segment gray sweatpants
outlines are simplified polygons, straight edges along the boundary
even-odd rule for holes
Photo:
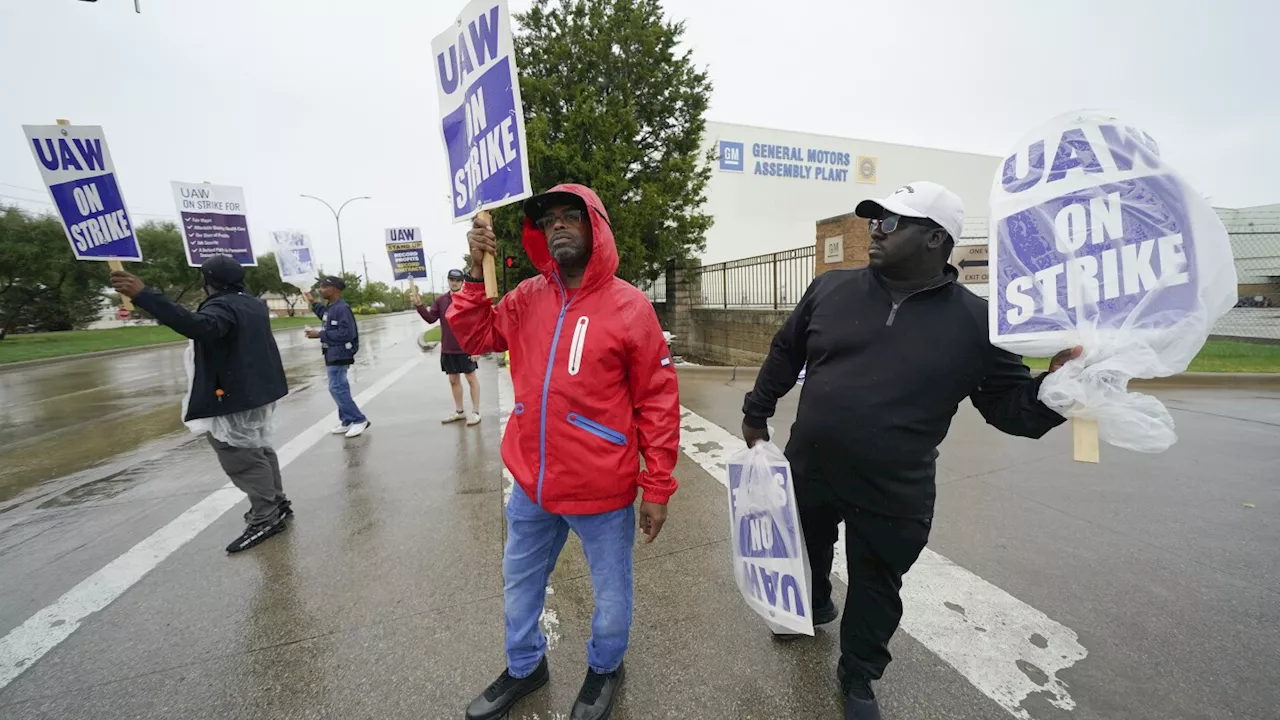
[[[245,492],[252,505],[244,517],[247,524],[254,525],[270,519],[277,511],[280,505],[286,498],[282,488],[281,473],[277,456],[273,448],[240,448],[229,445],[207,434],[207,439],[215,451],[221,466],[236,487]]]

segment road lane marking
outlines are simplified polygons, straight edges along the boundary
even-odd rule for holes
[[[169,556],[199,534],[230,509],[245,501],[245,495],[229,482],[192,507],[61,596],[58,600],[35,614],[0,640],[0,691],[74,632],[88,616],[105,608]],[[336,411],[325,416],[277,450],[280,467],[284,468],[329,434],[329,430],[337,420]],[[423,358],[419,354],[355,397],[358,404],[367,404],[412,370]]]
[[[963,675],[968,681],[1018,719],[1036,720],[1022,705],[1033,695],[1044,696],[1056,709],[1073,710],[1076,704],[1058,674],[1088,656],[1075,632],[944,557],[926,548],[904,580],[902,598],[905,609],[901,628]],[[727,486],[727,460],[743,446],[743,440],[688,409],[682,408],[681,450],[719,482]],[[848,586],[847,568],[843,562],[845,534],[841,523],[833,574]]]

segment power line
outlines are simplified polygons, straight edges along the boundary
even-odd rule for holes
[[[0,198],[5,198],[18,201],[56,207],[55,203],[45,200],[38,200],[17,196],[0,193]],[[130,214],[140,216],[164,218],[172,221],[177,219],[176,214],[166,214],[150,213],[130,210]]]
[[[18,185],[7,183],[0,182],[0,186],[4,186],[43,194],[46,190],[40,189],[32,188],[25,186]]]

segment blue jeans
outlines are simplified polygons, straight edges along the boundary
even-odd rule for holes
[[[328,365],[326,367],[329,384],[329,390],[337,406],[340,422],[344,425],[366,422],[367,418],[359,409],[352,396],[347,376],[349,365]]]
[[[535,670],[547,650],[547,642],[539,626],[549,578],[571,529],[579,536],[588,564],[594,592],[595,607],[592,622],[592,633],[587,645],[587,663],[597,673],[613,673],[621,664],[628,645],[633,609],[633,551],[636,529],[634,506],[598,515],[554,515],[537,506],[516,484],[507,507],[508,536],[503,557],[506,646],[509,673],[514,677],[527,677]]]

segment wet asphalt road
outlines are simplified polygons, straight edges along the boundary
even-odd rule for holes
[[[7,369],[0,365],[0,482],[0,512],[14,505],[15,500],[56,480],[62,485],[83,480],[86,472],[110,459],[153,445],[167,435],[184,430],[176,410],[187,385],[183,363],[184,345],[170,345],[139,353],[94,357]],[[275,333],[293,392],[303,391],[324,374],[317,342],[305,338],[302,327]],[[364,320],[367,335],[379,336],[385,327],[402,323],[408,318],[385,318]]]
[[[434,357],[416,348],[417,317],[383,318],[381,329],[367,328],[352,383],[357,394],[417,359],[410,371],[364,407],[375,426],[361,439],[323,437],[284,469],[285,486],[299,513],[289,532],[249,552],[228,558],[221,549],[240,529],[240,506],[224,514],[0,691],[0,718],[453,718],[502,667],[501,576],[503,478],[498,456],[500,370],[482,362],[485,422],[477,428],[441,427],[437,419],[451,402]],[[942,452],[938,515],[929,547],[1075,634],[1088,655],[1060,672],[1075,707],[1065,710],[1033,695],[1013,714],[979,686],[1010,671],[1036,678],[1036,668],[1000,657],[963,669],[919,623],[894,638],[895,661],[878,687],[887,719],[914,720],[1245,718],[1275,720],[1280,703],[1280,444],[1280,392],[1162,392],[1178,422],[1182,441],[1164,456],[1145,457],[1106,448],[1099,467],[1072,463],[1066,429],[1037,443],[998,435],[965,406]],[[730,574],[724,487],[688,453],[677,468],[682,484],[660,540],[637,548],[636,610],[627,685],[614,718],[836,718],[840,715],[831,672],[838,650],[834,631],[791,644],[774,642],[740,600]],[[6,634],[225,483],[209,448],[183,434],[150,434],[113,459],[83,447],[97,433],[128,433],[128,424],[102,420],[61,427],[29,402],[3,424],[6,441],[26,433],[49,454],[72,446],[96,466],[19,490],[0,517],[0,634]],[[555,573],[543,626],[551,640],[552,684],[517,708],[513,720],[566,720],[581,677],[592,600],[580,546],[572,538]],[[101,413],[139,418],[138,408],[169,406],[181,389],[180,355],[131,356],[156,371],[150,379],[120,374],[107,390],[62,384],[61,393],[84,389]],[[747,379],[687,372],[681,382],[683,405],[720,428],[734,428]],[[281,407],[281,444],[333,411],[323,384],[302,380]],[[293,379],[320,374],[319,359],[281,339]],[[978,617],[982,596],[945,606]],[[777,425],[783,441],[796,394],[785,400]],[[690,433],[695,455],[717,443]]]

